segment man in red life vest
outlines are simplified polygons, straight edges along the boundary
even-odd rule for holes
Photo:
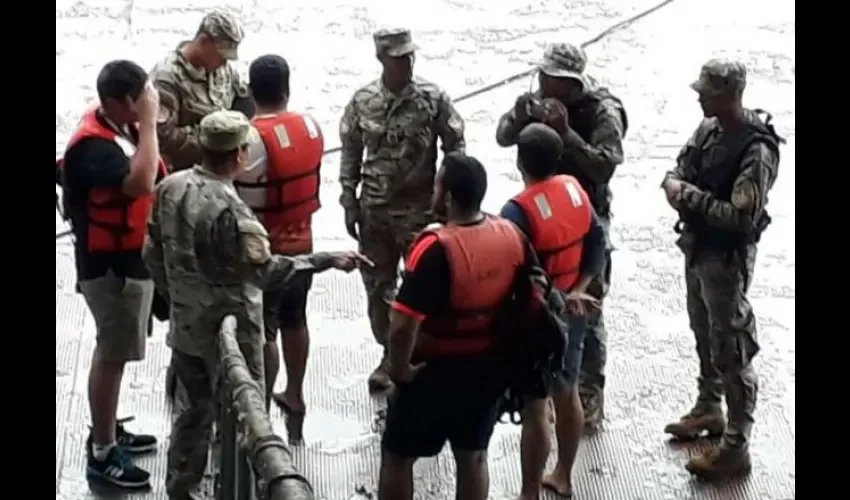
[[[459,153],[446,155],[434,183],[433,207],[436,213],[447,212],[448,225],[425,229],[418,237],[408,255],[404,280],[392,305],[388,346],[390,375],[397,388],[390,400],[382,444],[382,460],[378,496],[383,499],[408,500],[413,499],[412,468],[417,458],[436,455],[449,441],[457,463],[457,500],[486,500],[490,488],[486,453],[499,413],[501,401],[507,387],[496,352],[500,338],[499,319],[514,290],[516,281],[535,257],[526,240],[516,227],[504,219],[483,214],[479,209],[488,185],[485,170],[477,160]]]
[[[71,222],[75,239],[75,258],[80,290],[95,320],[97,331],[88,384],[92,429],[87,445],[87,478],[126,488],[141,488],[149,485],[149,473],[136,466],[125,456],[125,452],[141,452],[154,450],[157,442],[153,436],[130,434],[115,417],[125,362],[144,360],[147,329],[154,287],[141,256],[154,186],[158,176],[165,174],[165,164],[159,159],[156,131],[158,96],[143,69],[131,61],[121,60],[107,63],[98,75],[97,84],[100,105],[84,114],[78,129],[71,138],[60,164],[66,212]]]
[[[517,139],[517,163],[527,188],[505,205],[501,215],[512,221],[528,236],[543,266],[556,288],[565,293],[570,314],[566,319],[569,326],[569,336],[563,371],[556,376],[551,387],[530,387],[527,396],[531,398],[524,407],[521,454],[523,485],[520,500],[537,500],[542,485],[564,496],[572,494],[571,472],[583,431],[583,414],[577,383],[587,322],[584,293],[593,278],[601,272],[604,261],[605,239],[604,230],[584,190],[573,176],[556,175],[563,144],[555,129],[540,123],[532,123],[523,128]],[[558,443],[558,460],[553,472],[544,478],[543,474],[550,447],[547,395],[552,398],[556,414],[556,435]]]
[[[319,173],[324,147],[323,136],[317,123],[311,116],[287,110],[290,71],[287,62],[278,55],[265,55],[252,62],[249,72],[249,88],[257,109],[253,124],[262,140],[251,148],[249,165],[234,183],[240,195],[252,209],[268,230],[272,253],[290,256],[313,253],[311,217],[319,208]],[[267,405],[272,397],[289,416],[303,416],[305,409],[303,386],[309,347],[309,337],[306,319],[307,298],[312,282],[312,274],[304,273],[284,289],[267,290],[264,295],[264,317],[266,336],[264,356],[266,376]],[[276,342],[277,330],[281,331],[283,356],[287,378],[287,386],[283,392],[271,395],[280,364]]]

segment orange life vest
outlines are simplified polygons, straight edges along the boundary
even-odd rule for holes
[[[88,219],[87,251],[91,253],[141,250],[144,244],[148,219],[154,199],[154,194],[146,194],[134,198],[124,194],[121,188],[94,186],[88,190],[86,214]],[[129,140],[101,123],[98,117],[99,105],[85,112],[76,131],[66,146],[66,153],[82,140],[89,138],[99,138],[115,142],[129,155],[128,148],[135,147]],[[161,157],[158,162],[158,178],[167,174],[167,167]],[[56,169],[64,169],[64,157],[57,159]]]
[[[523,210],[530,225],[531,241],[555,287],[565,291],[570,289],[578,279],[584,239],[590,230],[592,222],[592,208],[588,195],[575,178],[567,175],[558,175],[530,186],[513,199]]]
[[[416,348],[417,358],[470,355],[483,353],[492,348],[498,339],[499,332],[493,327],[501,308],[512,294],[518,270],[526,260],[523,238],[517,229],[507,220],[489,216],[481,223],[469,226],[447,225],[434,230],[427,230],[420,234],[418,239],[434,234],[445,250],[451,274],[450,308],[444,315],[426,318],[421,328]]]
[[[316,121],[309,115],[291,112],[285,112],[272,116],[261,116],[253,118],[253,124],[261,137],[267,153],[266,172],[249,172],[255,180],[249,181],[243,177],[234,183],[240,193],[263,222],[269,233],[272,251],[279,254],[294,255],[312,252],[312,235],[311,222],[312,216],[321,206],[319,201],[320,169],[324,147],[323,135]],[[252,203],[244,193],[257,188],[264,189],[263,203]]]

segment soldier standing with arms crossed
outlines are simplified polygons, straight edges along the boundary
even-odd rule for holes
[[[699,79],[690,86],[697,92],[705,118],[679,154],[676,167],[666,175],[662,185],[669,204],[681,214],[675,230],[681,234],[676,244],[684,251],[686,262],[687,309],[700,363],[698,383],[699,392],[695,406],[677,422],[666,425],[665,432],[684,439],[697,437],[703,432],[724,436],[719,446],[690,460],[686,470],[707,480],[727,475],[747,475],[751,469],[749,446],[759,382],[751,364],[759,350],[754,312],[746,296],[753,276],[757,244],[770,219],[765,209],[769,192],[778,175],[780,138],[770,123],[770,114],[764,121],[759,115],[765,112],[743,108],[742,95],[746,85],[746,68],[742,63],[715,59],[703,65]],[[729,419],[724,419],[720,402],[725,392]]]
[[[345,223],[348,233],[359,242],[359,250],[374,262],[375,266],[362,272],[368,303],[368,312],[374,338],[385,348],[382,360],[369,378],[369,389],[374,392],[388,389],[391,385],[387,364],[386,346],[389,323],[389,304],[397,283],[399,260],[405,256],[417,233],[434,219],[429,210],[436,170],[437,138],[441,138],[443,153],[462,152],[465,146],[464,123],[447,94],[436,85],[413,76],[415,46],[407,29],[380,30],[373,35],[378,58],[383,68],[381,77],[358,90],[346,107],[340,125],[342,149],[340,164],[341,204],[345,211]]]
[[[167,489],[171,500],[199,500],[197,489],[205,470],[215,414],[213,407],[219,385],[215,379],[220,367],[216,339],[222,320],[229,315],[236,316],[238,341],[248,367],[262,392],[264,388],[263,347],[265,343],[263,328],[262,289],[282,286],[298,278],[300,274],[321,272],[333,268],[349,271],[369,261],[354,252],[322,253],[292,257],[272,255],[267,231],[234,189],[232,180],[242,172],[250,159],[249,146],[260,139],[244,114],[236,111],[218,111],[201,120],[199,139],[203,161],[201,166],[169,176],[158,186],[149,224],[149,235],[143,255],[157,288],[172,304],[169,338],[172,349],[172,366],[186,393],[186,405],[174,421],[168,454]]]
[[[497,143],[505,148],[516,144],[519,133],[531,121],[542,121],[555,129],[561,136],[564,145],[559,173],[575,177],[587,193],[594,208],[606,232],[606,261],[603,270],[588,288],[588,293],[602,300],[609,290],[611,271],[611,246],[609,237],[611,214],[611,191],[608,185],[617,166],[624,162],[622,143],[628,124],[622,102],[584,73],[588,61],[582,48],[561,42],[548,48],[539,67],[540,88],[536,93],[520,95],[514,108],[501,118],[497,132]],[[607,359],[607,333],[605,328],[603,311],[599,310],[589,316],[579,383],[586,432],[594,432],[604,415],[604,370]]]

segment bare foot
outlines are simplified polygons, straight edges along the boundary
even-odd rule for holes
[[[303,415],[306,410],[306,404],[302,401],[296,401],[288,396],[285,392],[280,392],[272,394],[272,399],[280,408],[283,412],[289,416],[297,415]]]
[[[568,474],[564,474],[557,469],[550,474],[545,475],[542,481],[544,488],[554,492],[561,496],[568,498],[572,498],[572,490],[571,479]]]

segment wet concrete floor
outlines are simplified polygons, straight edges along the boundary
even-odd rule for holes
[[[623,98],[632,119],[626,147],[628,159],[615,176],[614,279],[607,312],[610,335],[606,423],[602,432],[586,441],[576,472],[576,498],[584,500],[651,500],[720,499],[789,500],[795,498],[795,10],[793,2],[717,0],[709,3],[679,0],[670,6],[589,48],[590,72]],[[94,78],[101,65],[112,58],[132,58],[148,68],[181,40],[191,37],[205,9],[231,4],[247,24],[241,69],[256,55],[276,51],[288,57],[293,69],[293,107],[310,110],[324,126],[329,145],[335,145],[337,120],[352,91],[378,74],[369,33],[383,25],[408,25],[422,48],[416,70],[456,95],[526,69],[547,41],[585,41],[610,25],[655,3],[650,0],[610,0],[545,1],[498,4],[482,0],[411,2],[330,0],[326,2],[257,0],[253,2],[61,0],[57,2],[57,153],[61,149],[86,102],[95,99]],[[772,111],[778,130],[787,137],[780,177],[770,200],[774,223],[764,237],[751,296],[759,320],[762,351],[755,364],[762,381],[753,448],[755,467],[749,480],[711,487],[692,481],[681,466],[702,446],[670,446],[660,429],[689,408],[695,390],[696,358],[685,312],[681,257],[672,243],[674,217],[657,186],[679,148],[701,118],[694,94],[687,87],[706,58],[726,54],[745,61],[751,70],[746,103]],[[313,341],[307,388],[310,413],[305,424],[305,445],[295,449],[297,465],[312,481],[321,500],[361,499],[356,490],[374,492],[379,460],[379,435],[373,430],[374,414],[385,402],[368,396],[365,379],[380,355],[369,334],[360,277],[329,272],[316,278],[310,302],[310,323]],[[85,387],[94,327],[81,298],[75,295],[71,245],[67,238],[56,243],[56,500],[94,499],[85,482],[83,445],[88,417]],[[499,149],[492,139],[497,118],[529,84],[521,81],[458,105],[467,122],[468,150],[484,161],[491,175],[486,207],[495,210],[520,187],[510,150]],[[146,361],[129,368],[119,414],[136,416],[133,429],[157,435],[165,446],[170,422],[162,391],[168,353],[163,341],[165,325],[158,325]],[[518,428],[499,426],[490,449],[493,500],[511,498],[518,490]],[[323,209],[317,214],[317,249],[355,248],[342,229],[338,205],[337,156],[329,156],[324,168]],[[448,499],[453,488],[452,460],[445,454],[417,464],[418,499]],[[139,462],[154,473],[154,489],[146,497],[163,500],[163,450]],[[284,436],[283,419],[276,409],[271,417]]]

